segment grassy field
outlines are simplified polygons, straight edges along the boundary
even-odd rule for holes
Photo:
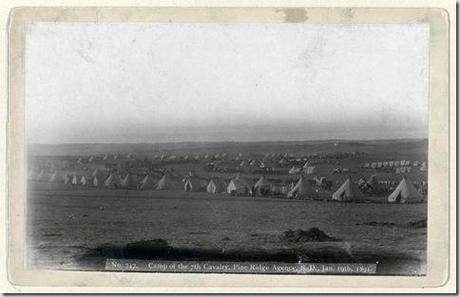
[[[345,251],[356,262],[380,262],[379,274],[424,274],[426,270],[426,228],[407,228],[406,223],[427,218],[426,204],[397,205],[369,203],[339,203],[327,201],[301,201],[247,197],[236,197],[204,193],[188,193],[181,191],[155,191],[99,190],[87,189],[79,191],[62,187],[51,189],[32,184],[29,188],[28,263],[33,266],[60,269],[103,269],[96,261],[86,261],[84,256],[98,247],[109,244],[121,246],[143,240],[162,239],[175,248],[202,249],[213,249],[223,251],[250,251],[259,252],[279,250],[299,250],[308,255],[324,249]],[[330,236],[340,238],[340,242],[320,242],[288,243],[280,240],[280,234],[290,229],[308,229],[316,226]],[[365,225],[370,222],[391,223],[394,226]]]
[[[199,192],[114,190],[59,184],[29,182],[28,225],[28,262],[31,266],[59,269],[104,269],[103,259],[125,253],[129,244],[159,239],[180,254],[195,260],[266,260],[292,262],[302,261],[307,262],[334,262],[379,263],[377,269],[379,274],[426,274],[426,226],[414,226],[409,223],[427,219],[427,204],[387,204],[386,199],[392,190],[389,180],[394,188],[403,176],[392,169],[375,169],[363,168],[365,163],[389,160],[410,160],[426,161],[428,145],[427,139],[415,140],[343,141],[240,143],[101,144],[37,145],[29,147],[29,167],[44,168],[51,172],[58,168],[62,173],[75,171],[81,174],[91,174],[95,168],[126,171],[126,160],[99,161],[77,164],[78,156],[107,153],[136,154],[133,172],[149,170],[173,172],[180,179],[192,171],[202,178],[223,177],[228,181],[238,171],[251,185],[262,175],[258,171],[238,167],[240,162],[233,159],[238,154],[243,154],[246,161],[250,159],[264,160],[264,154],[281,154],[292,153],[303,158],[281,166],[278,162],[281,157],[269,157],[265,163],[278,172],[264,174],[267,178],[288,183],[296,182],[299,176],[286,173],[293,166],[302,166],[306,159],[315,163],[317,173],[307,176],[308,180],[322,176],[332,183],[330,190],[317,187],[316,200],[290,200],[273,197],[237,197]],[[376,173],[379,180],[387,182],[384,191],[367,197],[370,203],[339,203],[330,201],[331,196],[350,175],[356,183],[361,177],[365,180]],[[288,230],[300,229],[307,231],[311,228],[318,228],[327,235],[341,240],[335,241],[308,241],[288,242],[280,236]],[[208,154],[228,153],[230,158],[221,160],[221,166],[233,171],[223,172],[208,169],[209,160],[203,157]],[[183,156],[197,154],[201,156],[199,160],[162,161],[153,156],[161,154]],[[427,182],[427,172],[415,167],[406,175],[410,182]],[[348,168],[347,173],[332,172],[335,167]],[[128,254],[140,258],[146,255]],[[156,260],[162,257],[153,255]]]

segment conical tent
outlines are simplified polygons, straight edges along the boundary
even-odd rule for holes
[[[305,198],[314,196],[316,193],[309,181],[303,177],[301,177],[293,188],[288,192],[287,197],[291,198],[292,197]]]
[[[252,192],[251,187],[247,181],[245,179],[241,178],[240,174],[238,173],[235,178],[231,180],[227,186],[227,193],[232,194],[251,194]]]
[[[257,195],[262,195],[267,194],[270,190],[270,182],[263,176],[261,176],[254,186],[253,189],[254,193]]]
[[[91,184],[96,187],[100,187],[104,186],[105,179],[106,181],[105,175],[101,174],[97,174],[96,176],[92,177]]]
[[[94,177],[98,175],[99,173],[100,175],[101,170],[100,172],[99,168],[96,168],[91,175],[91,177]]]
[[[41,181],[42,182],[47,181],[49,180],[49,176],[48,173],[43,170],[41,170],[38,175],[36,179],[37,181]]]
[[[332,196],[332,200],[343,201],[356,201],[363,200],[364,196],[357,186],[352,181],[350,176]]]
[[[423,196],[419,193],[412,183],[408,182],[406,178],[404,176],[403,178],[392,194],[390,194],[388,198],[388,202],[393,203],[402,203],[421,202],[424,200]]]
[[[32,180],[36,180],[37,176],[37,172],[33,169],[32,169],[30,170],[29,170],[28,174],[27,179]]]
[[[227,186],[224,180],[222,179],[214,178],[210,180],[206,188],[206,191],[209,193],[222,193],[226,191],[226,186]]]
[[[121,183],[121,179],[119,175],[116,173],[111,173],[108,178],[104,181],[104,187],[111,188],[119,188]]]
[[[91,177],[84,175],[82,175],[80,180],[80,184],[86,186],[90,186],[92,184],[91,181]]]
[[[196,177],[192,177],[194,176],[187,178],[184,185],[184,190],[190,192],[196,192],[205,191],[207,184],[206,180]]]
[[[74,185],[79,185],[81,181],[81,175],[75,174],[72,177],[71,184]]]
[[[154,189],[156,183],[151,175],[147,174],[143,180],[141,182],[139,186],[139,189],[142,190],[150,190]]]
[[[107,176],[106,177],[106,173],[103,172],[99,169],[95,169],[92,174],[91,177],[91,182],[92,186],[98,187],[102,187],[103,186]]]
[[[64,179],[61,174],[59,174],[56,170],[50,177],[49,182],[56,183],[60,183],[64,182]]]
[[[135,175],[128,173],[125,178],[122,179],[120,183],[121,187],[124,188],[133,188],[131,189],[137,188],[138,184],[138,179]]]
[[[182,187],[180,180],[177,180],[169,175],[170,174],[165,174],[157,183],[155,186],[155,190],[174,190],[181,189]]]

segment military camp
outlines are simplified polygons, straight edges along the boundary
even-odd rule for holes
[[[279,248],[278,235],[289,230],[316,228],[353,243],[353,251],[394,255],[406,250],[408,245],[415,247],[411,252],[423,257],[426,251],[423,246],[427,234],[422,230],[403,226],[425,219],[428,197],[426,141],[398,141],[385,142],[347,142],[237,143],[189,145],[145,144],[131,145],[100,145],[91,150],[75,148],[76,155],[69,155],[69,150],[36,147],[32,149],[26,177],[29,196],[34,208],[39,209],[43,217],[34,217],[32,227],[38,235],[33,244],[50,245],[40,250],[53,262],[53,253],[60,253],[66,260],[61,265],[76,265],[73,257],[118,238],[125,242],[162,238],[178,246],[195,247],[210,245],[225,248],[243,246]],[[72,234],[72,242],[78,242],[83,249],[53,248],[53,242],[66,234]],[[391,242],[384,251],[377,250],[381,242]],[[408,235],[403,238],[394,239],[401,232]],[[63,234],[55,237],[45,234]]]

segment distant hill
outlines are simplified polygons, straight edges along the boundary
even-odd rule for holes
[[[107,153],[111,154],[119,152],[123,154],[132,152],[138,155],[148,155],[158,153],[189,154],[214,153],[220,152],[233,153],[239,152],[243,153],[262,154],[274,152],[295,153],[318,153],[351,152],[357,151],[367,153],[385,153],[396,152],[426,155],[428,151],[428,139],[389,139],[387,140],[371,140],[355,141],[349,140],[305,141],[239,142],[188,142],[166,143],[86,143],[64,144],[29,144],[28,149],[28,155],[57,156],[81,156]]]

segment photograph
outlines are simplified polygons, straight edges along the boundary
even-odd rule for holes
[[[25,34],[25,124],[27,169],[26,266],[30,269],[87,271],[198,272],[273,274],[382,275],[427,276],[427,240],[428,186],[430,27],[427,23],[399,24],[316,24],[306,23],[42,22],[28,22]]]

